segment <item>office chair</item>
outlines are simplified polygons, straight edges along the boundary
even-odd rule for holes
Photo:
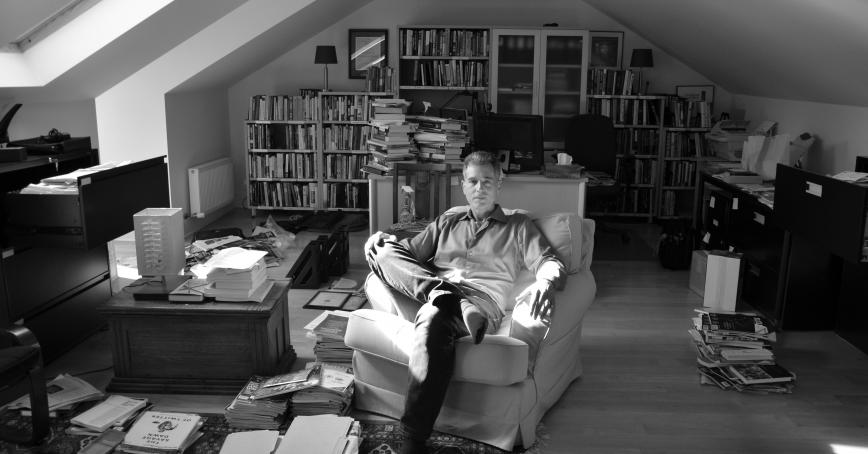
[[[24,326],[12,326],[0,329],[0,386],[0,390],[13,387],[27,378],[29,382],[29,391],[32,415],[32,428],[29,434],[24,430],[6,426],[0,427],[0,439],[14,443],[35,445],[41,443],[49,433],[50,425],[46,383],[44,378],[41,348],[34,334]]]
[[[565,152],[573,157],[573,163],[583,165],[586,172],[601,172],[615,178],[616,156],[618,147],[617,142],[617,132],[610,117],[597,114],[581,114],[571,118],[567,126],[564,144]],[[589,206],[607,206],[616,205],[627,187],[616,180],[613,185],[602,185],[589,182],[587,196],[589,200]],[[619,234],[623,243],[628,243],[630,239],[629,234],[625,231],[613,227],[598,219],[594,219],[597,223],[597,231]],[[631,175],[632,159],[622,159],[623,170],[625,175]]]

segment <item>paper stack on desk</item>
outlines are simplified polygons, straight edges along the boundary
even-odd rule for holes
[[[202,290],[206,297],[212,297],[218,301],[249,301],[262,302],[274,283],[267,279],[266,265],[265,258],[267,251],[251,250],[235,247],[221,250],[204,264],[195,266],[190,270],[197,275],[204,278],[207,284]]]

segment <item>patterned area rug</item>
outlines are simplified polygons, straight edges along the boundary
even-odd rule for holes
[[[95,438],[90,436],[68,435],[65,431],[69,424],[69,418],[84,410],[76,410],[75,413],[52,418],[50,436],[41,445],[32,447],[20,446],[0,441],[0,453],[19,454],[75,454],[81,449],[91,443]],[[359,450],[359,454],[396,454],[400,452],[401,440],[398,425],[393,423],[372,423],[362,422],[362,442]],[[205,423],[201,429],[204,435],[185,451],[185,454],[218,454],[228,433],[240,431],[229,426],[222,414],[208,414]],[[439,454],[457,453],[464,454],[500,454],[508,452],[486,444],[436,432],[430,440],[432,453]],[[30,429],[30,417],[20,415],[19,411],[4,411],[0,416],[0,425],[15,428]],[[541,448],[547,437],[541,424],[537,431],[538,442],[526,451],[517,451],[529,454],[539,454],[543,452]]]

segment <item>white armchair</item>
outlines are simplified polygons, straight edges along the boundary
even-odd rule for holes
[[[486,336],[481,344],[475,346],[469,336],[459,340],[456,349],[456,367],[444,405],[435,425],[435,430],[483,442],[508,450],[517,445],[528,447],[535,441],[537,425],[545,413],[560,397],[569,384],[582,374],[579,350],[583,317],[596,295],[596,285],[590,267],[593,245],[594,222],[569,213],[559,213],[533,218],[535,223],[557,251],[569,272],[565,288],[556,294],[556,305],[550,326],[544,326],[531,318],[527,304],[513,302],[499,331]],[[355,392],[354,405],[358,409],[381,414],[398,419],[402,416],[408,379],[408,354],[412,344],[414,315],[418,304],[391,289],[371,273],[364,286],[373,309],[357,310],[351,314],[345,341],[354,351]],[[515,296],[534,279],[525,271],[515,287]]]

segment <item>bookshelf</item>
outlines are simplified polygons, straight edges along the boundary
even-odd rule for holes
[[[609,216],[646,218],[650,223],[657,214],[658,190],[660,182],[661,154],[663,131],[664,96],[650,96],[603,94],[589,94],[588,99],[589,112],[611,117],[617,132],[617,145],[615,178],[624,188],[620,201],[614,211],[595,214]],[[592,91],[602,91],[591,84]],[[592,80],[595,70],[591,70]]]
[[[705,136],[709,132],[710,128],[693,128],[665,127],[663,131],[664,144],[661,151],[662,170],[660,173],[658,209],[657,217],[661,219],[691,219],[693,214],[693,205],[700,168],[709,154]]]
[[[454,100],[457,94],[468,94],[474,98],[484,97],[489,85],[490,59],[490,29],[486,27],[468,26],[415,25],[398,27],[398,87],[402,98],[413,101],[429,100],[436,109]]]
[[[370,159],[364,142],[370,133],[369,121],[371,100],[383,97],[395,97],[392,92],[327,92],[303,89],[296,95],[260,95],[252,97],[245,125],[247,129],[247,151],[248,207],[254,215],[257,210],[323,210],[368,211],[368,181],[359,169]]]

